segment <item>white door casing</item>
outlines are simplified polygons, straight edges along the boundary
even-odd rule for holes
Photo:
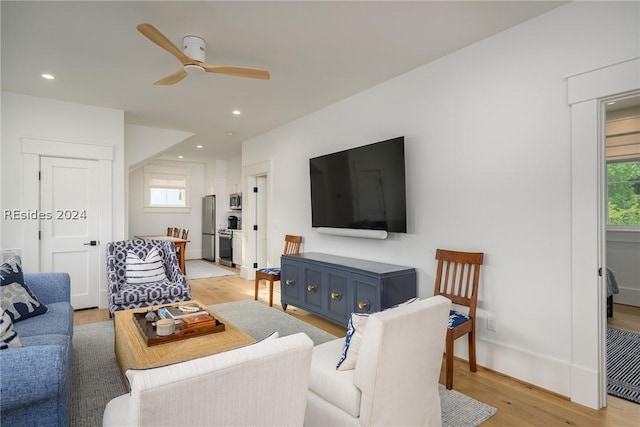
[[[266,207],[267,203],[267,181],[266,176],[258,176],[256,179],[256,186],[258,190],[256,194],[256,223],[257,227],[256,238],[256,261],[260,269],[268,266],[267,251],[267,211]]]
[[[98,276],[100,270],[98,264],[100,246],[98,241],[99,229],[99,207],[98,162],[94,160],[74,159],[50,157],[41,157],[41,168],[40,191],[41,199],[40,208],[45,217],[40,220],[41,240],[41,270],[46,271],[68,272],[71,279],[71,303],[75,309],[97,307],[99,303]]]
[[[266,234],[267,249],[271,233],[269,221],[270,215],[270,192],[272,176],[271,177],[272,164],[271,160],[261,162],[247,166],[243,166],[243,180],[247,186],[251,186],[250,197],[245,197],[243,203],[244,207],[243,222],[246,230],[243,236],[246,246],[244,253],[246,258],[241,269],[240,276],[248,280],[253,280],[255,277],[255,272],[254,263],[258,263],[258,252],[263,250],[258,249],[258,234],[252,230],[254,224],[264,223],[263,229]],[[261,220],[257,216],[257,203],[263,204],[261,210],[263,214]],[[259,193],[253,193],[252,186],[259,186]],[[269,254],[263,255],[261,253],[260,258],[268,259]],[[266,188],[259,197],[260,191],[262,185]],[[261,202],[257,201],[260,196]],[[260,177],[260,183],[257,182]]]
[[[572,303],[571,307],[572,325],[571,401],[596,409],[606,406],[606,293],[603,276],[598,275],[598,269],[606,270],[605,246],[606,198],[604,158],[604,111],[603,100],[629,92],[640,90],[640,57],[568,77],[568,102],[572,111],[571,126],[572,186],[571,190],[572,204]]]
[[[96,160],[98,169],[99,205],[98,221],[99,227],[97,240],[103,243],[113,240],[113,174],[114,146],[74,141],[65,141],[48,138],[22,137],[21,141],[23,157],[23,199],[22,208],[27,209],[40,208],[40,187],[39,174],[41,157],[61,157],[73,159],[81,159]],[[40,232],[40,221],[25,221],[23,225],[24,234],[23,241],[23,266],[25,270],[30,272],[43,271],[41,264],[41,252],[39,236]],[[99,291],[99,307],[105,309],[108,305],[108,295],[106,285],[106,252],[98,247],[97,281],[93,284]]]

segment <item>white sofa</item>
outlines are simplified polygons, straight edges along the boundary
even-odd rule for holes
[[[130,393],[113,399],[107,404],[103,417],[103,426],[299,426],[303,424],[313,341],[302,332],[281,338],[264,340],[255,344],[214,355],[167,366],[143,370],[128,370],[126,375],[130,385]]]
[[[306,427],[321,426],[424,426],[435,427],[441,425],[441,408],[438,387],[451,301],[440,295],[373,314],[366,321],[357,357],[355,369],[337,371],[336,366],[343,349],[344,339],[338,339],[314,347],[313,353],[305,423]]]

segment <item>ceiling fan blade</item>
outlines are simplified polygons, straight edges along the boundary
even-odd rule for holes
[[[152,24],[142,23],[137,26],[138,31],[154,43],[167,51],[176,57],[183,65],[188,64],[197,63],[186,55],[174,44],[156,28]]]
[[[172,85],[180,81],[186,77],[188,73],[183,69],[180,69],[180,70],[155,82],[154,85]]]
[[[200,66],[204,68],[208,72],[217,73],[231,75],[239,77],[245,77],[252,78],[270,80],[270,74],[268,70],[246,67],[224,66],[201,63]]]

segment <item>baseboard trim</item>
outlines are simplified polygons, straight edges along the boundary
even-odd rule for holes
[[[477,337],[477,363],[485,368],[568,399],[571,399],[572,366],[569,362],[532,352],[484,338]],[[455,354],[464,356],[468,354],[466,340],[456,340]]]

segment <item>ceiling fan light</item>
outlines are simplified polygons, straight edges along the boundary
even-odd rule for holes
[[[196,65],[189,64],[184,66],[184,70],[189,74],[203,74],[206,72],[204,68],[200,66]]]

